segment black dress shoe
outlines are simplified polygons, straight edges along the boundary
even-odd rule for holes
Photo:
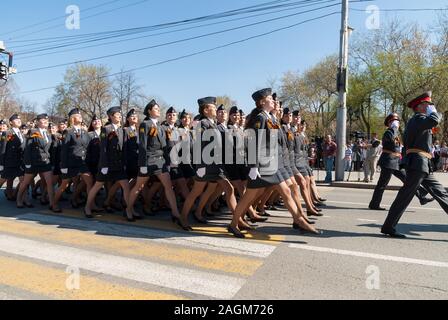
[[[318,208],[316,208],[314,209],[318,212],[322,212],[322,209]]]
[[[62,213],[62,209],[58,208],[55,209],[52,205],[51,207],[50,205],[49,210],[55,213]]]
[[[263,218],[264,217],[256,218],[257,217],[251,218],[249,217],[249,220],[253,223],[265,222],[269,219],[265,217]]]
[[[227,229],[228,231],[228,232],[232,233],[235,237],[240,238],[245,238],[245,235],[239,230],[229,225]]]
[[[193,216],[193,217],[196,222],[202,224],[208,224],[208,221],[206,219],[202,218],[203,219],[198,218],[194,213]]]
[[[321,213],[311,213],[307,211],[307,216],[321,217],[324,215]]]
[[[114,213],[115,211],[111,206],[105,205],[103,207],[106,212],[110,214]]]
[[[249,226],[242,226],[238,228],[242,231],[252,231],[257,230],[253,227]]]
[[[147,211],[143,206],[143,214],[146,216],[156,216],[156,214],[151,210],[152,211]]]
[[[74,201],[75,200],[70,200],[70,203],[73,209],[78,209],[80,207],[79,204]]]
[[[406,235],[398,233],[398,232],[394,230],[390,231],[384,230],[382,228],[381,233],[382,233],[391,237],[391,238],[395,238],[402,239],[406,238]]]
[[[271,215],[265,211],[263,211],[259,213],[260,216],[267,217],[271,217]]]
[[[302,233],[304,234],[307,233],[318,235],[322,234],[322,232],[317,230],[315,231],[308,230],[303,228],[298,224],[297,223],[293,223],[293,228],[294,230],[298,230]]]
[[[388,209],[381,207],[375,207],[369,206],[369,209],[372,210],[382,211],[386,211]]]
[[[325,206],[325,204],[321,202],[312,203],[315,205],[313,206],[320,207]]]
[[[93,219],[94,218],[93,215],[88,215],[86,212],[85,207],[83,210],[85,217],[89,219]]]
[[[423,206],[435,200],[434,198],[421,198],[420,200],[420,204]]]
[[[143,220],[143,217],[141,216],[133,215],[133,218],[136,220]]]
[[[24,206],[28,208],[34,208],[34,205],[30,203],[24,203]]]

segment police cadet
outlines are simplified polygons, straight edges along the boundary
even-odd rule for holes
[[[225,175],[223,168],[222,163],[216,163],[215,159],[221,162],[222,158],[218,159],[214,152],[206,155],[213,159],[212,164],[204,158],[203,152],[205,148],[209,148],[211,144],[215,146],[214,151],[221,149],[221,137],[216,123],[215,122],[217,110],[216,103],[216,97],[206,97],[198,99],[199,111],[201,119],[195,130],[196,137],[195,144],[195,151],[201,149],[200,161],[195,159],[196,169],[196,173],[194,185],[189,195],[184,203],[181,214],[182,224],[185,230],[191,230],[189,224],[188,217],[195,201],[202,194],[205,187],[209,184],[214,185],[218,184],[221,189],[225,192],[225,196],[228,208],[234,213],[236,205],[236,200],[233,187]],[[203,217],[196,217],[197,211],[194,218],[199,221],[204,222]],[[251,228],[241,218],[240,223],[246,227]],[[203,196],[204,201],[209,200]],[[236,225],[239,220],[235,220]]]
[[[284,200],[286,206],[293,217],[293,228],[307,230],[314,233],[318,233],[314,228],[307,223],[304,217],[300,215],[296,204],[290,195],[290,191],[278,169],[275,158],[268,153],[272,148],[271,143],[277,143],[277,140],[270,141],[276,138],[275,127],[270,114],[275,108],[275,103],[272,96],[272,89],[268,88],[255,92],[252,97],[256,104],[256,108],[254,108],[248,118],[246,129],[252,131],[249,133],[249,145],[255,145],[255,154],[249,158],[250,173],[246,191],[236,207],[235,216],[227,230],[232,233],[235,237],[244,238],[245,236],[240,230],[238,223],[239,219],[245,214],[251,204],[263,194],[266,188],[273,187],[277,190]]]
[[[246,162],[246,141],[243,128],[239,126],[240,120],[240,113],[238,107],[234,106],[229,110],[229,120],[227,124],[228,131],[230,130],[233,141],[232,148],[233,162],[230,164],[226,164],[226,173],[230,181],[241,198],[246,191],[246,184],[249,171]],[[258,215],[251,205],[247,213],[251,222],[253,223],[264,222],[268,219]]]
[[[52,141],[50,149],[50,159],[53,171],[52,173],[53,175],[52,179],[53,181],[53,185],[60,183],[61,168],[60,167],[61,154],[62,134],[57,132],[57,128],[55,124],[50,122],[48,127],[48,131],[51,136]]]
[[[170,178],[167,162],[166,144],[166,137],[159,121],[160,115],[160,108],[158,104],[155,100],[151,100],[145,108],[144,112],[145,120],[140,124],[139,133],[139,157],[138,161],[139,171],[137,180],[135,185],[130,192],[129,202],[127,208],[127,213],[129,218],[133,217],[141,220],[141,216],[134,211],[134,205],[138,196],[145,186],[151,177],[157,177],[164,187],[166,197],[171,208],[171,217],[173,222],[180,225],[180,216],[175,196]]]
[[[87,150],[90,140],[88,132],[81,128],[82,116],[79,109],[75,108],[69,112],[70,127],[63,132],[61,146],[60,159],[61,175],[62,181],[59,187],[55,193],[55,197],[53,207],[53,212],[57,213],[62,211],[59,207],[59,201],[61,198],[63,193],[69,185],[70,181],[80,175],[86,186],[88,194],[93,185],[93,179],[86,162]],[[74,197],[71,202],[73,208],[78,208],[79,206]]]
[[[5,181],[9,181],[13,182],[15,178],[19,178],[21,183],[23,180],[24,172],[23,155],[26,143],[25,137],[20,130],[22,123],[19,114],[14,114],[9,119],[11,128],[0,136],[0,173],[1,171],[0,188],[4,183]],[[15,197],[11,194],[11,190],[6,190],[5,194],[8,200],[13,200]]]
[[[399,179],[404,183],[406,179],[406,171],[403,169],[400,170],[400,164],[402,155],[401,152],[401,141],[399,137],[399,132],[400,120],[399,115],[395,113],[392,113],[385,118],[384,125],[388,128],[385,132],[382,139],[383,150],[378,163],[381,169],[381,173],[376,187],[369,205],[369,209],[374,210],[387,210],[381,207],[380,206],[383,194],[392,176],[393,175]],[[421,204],[423,205],[431,201],[431,200],[421,196],[427,192],[420,186],[415,195],[419,198]]]
[[[1,120],[0,121],[0,133],[6,132],[8,130],[8,126],[6,121],[3,119]]]
[[[182,155],[182,160],[183,160],[179,166],[185,179],[186,179],[188,186],[192,181],[192,179],[195,175],[195,171],[192,164],[193,142],[192,144],[193,136],[191,128],[192,124],[192,118],[191,114],[187,113],[185,109],[184,109],[179,116],[180,120],[179,130],[180,138],[188,153],[188,149],[190,153],[186,155]],[[180,149],[183,150],[183,148]]]
[[[128,179],[134,181],[134,184],[138,174],[138,148],[139,150],[138,124],[139,122],[138,115],[135,109],[131,109],[126,116],[126,122],[124,128],[125,139],[126,165],[126,171]]]
[[[305,202],[308,214],[319,215],[317,209],[313,206],[306,179],[304,174],[308,175],[308,171],[306,168],[307,160],[308,162],[307,146],[303,141],[297,127],[291,127],[291,123],[293,118],[293,112],[288,108],[283,108],[282,129],[285,137],[287,149],[285,153],[285,157],[288,157],[290,168],[293,174],[292,180],[294,180],[300,187],[300,191]]]
[[[67,119],[62,119],[58,124],[58,133],[62,135],[65,131],[67,129],[68,123]]]
[[[84,213],[87,218],[93,218],[92,212],[96,196],[98,192],[106,182],[115,182],[122,188],[124,201],[127,203],[129,198],[129,184],[127,179],[127,175],[125,171],[126,162],[124,148],[124,132],[121,126],[122,115],[120,107],[112,107],[107,112],[109,119],[109,123],[101,129],[101,146],[99,166],[99,172],[96,178],[96,182],[89,192],[87,201]],[[110,187],[107,201],[114,196],[113,187]],[[134,221],[134,218],[127,216],[128,221]]]
[[[101,143],[100,139],[102,126],[102,120],[96,115],[94,115],[91,121],[90,127],[88,128],[89,134],[89,144],[87,150],[86,159],[86,163],[89,169],[90,174],[91,174],[94,181],[98,172],[98,167],[100,156],[101,147]]]
[[[167,165],[169,169],[170,176],[172,183],[175,188],[177,194],[179,194],[184,200],[188,196],[189,192],[186,179],[185,178],[182,169],[179,165],[179,159],[174,159],[177,155],[175,154],[177,149],[180,145],[180,138],[178,129],[176,126],[178,116],[177,112],[174,107],[170,107],[166,113],[166,120],[161,126],[164,131],[164,133],[166,140]]]
[[[17,197],[17,208],[24,208],[24,205],[29,207],[30,203],[24,203],[24,194],[30,184],[38,173],[39,174],[42,182],[46,184],[50,207],[53,205],[53,192],[52,169],[50,154],[50,149],[52,142],[51,137],[47,130],[48,128],[48,114],[41,114],[36,117],[37,125],[35,129],[30,130],[26,143],[24,154],[25,175],[23,183],[20,185]]]
[[[405,238],[405,235],[398,233],[395,228],[404,212],[410,203],[420,185],[422,185],[439,203],[446,213],[448,213],[448,194],[443,186],[435,178],[433,174],[431,150],[432,142],[432,129],[438,126],[441,119],[431,99],[431,92],[427,92],[408,103],[408,107],[414,110],[415,114],[408,122],[404,135],[404,146],[406,154],[405,160],[406,172],[406,179],[404,185],[400,190],[395,200],[391,206],[389,213],[382,227],[381,232],[392,237],[399,238]]]

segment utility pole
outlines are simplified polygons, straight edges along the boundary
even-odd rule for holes
[[[7,81],[10,74],[15,74],[17,69],[13,68],[13,55],[11,52],[7,52],[4,44],[3,41],[0,41],[0,58],[5,55],[9,56],[8,57],[8,61],[5,65],[0,59],[0,80]]]
[[[337,122],[336,139],[337,147],[336,162],[335,166],[336,170],[336,174],[335,181],[344,181],[344,163],[346,139],[346,133],[347,111],[346,105],[347,97],[348,73],[348,40],[349,36],[348,15],[348,0],[342,0],[340,46],[340,52],[337,83],[339,95],[339,106],[337,110]]]

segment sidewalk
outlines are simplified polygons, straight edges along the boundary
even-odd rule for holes
[[[364,176],[364,172],[352,172],[349,181],[347,181],[350,174],[346,171],[344,181],[338,182],[334,181],[335,173],[333,170],[333,182],[330,184],[324,182],[326,172],[322,170],[314,170],[318,187],[319,186],[327,186],[347,188],[368,189],[375,189],[377,182],[379,178],[380,174],[379,172],[375,173],[374,180],[368,183],[363,182]],[[403,183],[398,179],[393,175],[386,190],[398,190],[402,187]],[[434,174],[439,182],[448,189],[448,173],[436,172]],[[357,180],[359,176],[360,181]]]

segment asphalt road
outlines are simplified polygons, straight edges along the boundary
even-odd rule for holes
[[[417,201],[413,202],[400,223],[398,230],[408,235],[408,239],[398,240],[383,236],[378,232],[387,212],[365,210],[373,191],[369,190],[334,188],[321,188],[322,193],[328,200],[323,217],[316,219],[316,226],[324,232],[319,236],[307,236],[299,234],[291,228],[291,219],[287,211],[271,211],[272,216],[268,222],[258,224],[257,232],[248,233],[248,239],[240,240],[232,237],[224,230],[230,216],[224,215],[217,217],[207,226],[194,225],[194,233],[182,232],[168,221],[167,213],[132,224],[125,222],[119,214],[100,216],[91,221],[82,218],[80,212],[67,208],[62,215],[52,214],[41,207],[19,210],[1,197],[0,204],[0,299],[252,299],[448,299],[448,217],[434,202],[422,208]],[[389,206],[397,192],[387,191],[382,205]]]

